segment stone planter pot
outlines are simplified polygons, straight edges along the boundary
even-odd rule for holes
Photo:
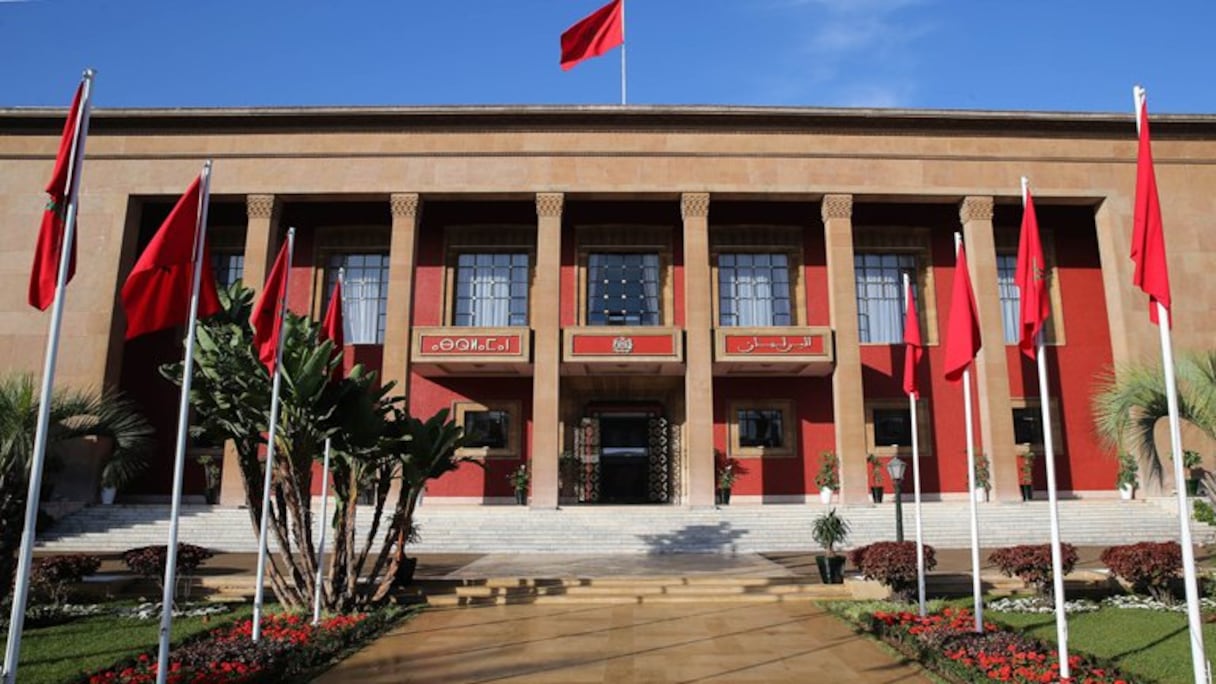
[[[1133,485],[1129,484],[1122,484],[1118,489],[1121,500],[1132,500],[1134,497],[1134,493],[1135,489]]]
[[[103,505],[112,505],[116,499],[117,488],[113,487],[103,487],[100,492],[100,500]]]
[[[1034,497],[1033,485],[1027,484],[1021,484],[1020,487],[1022,501],[1032,501]]]
[[[816,555],[816,561],[821,581],[825,584],[843,584],[843,570],[846,559],[844,555],[831,556]]]
[[[731,496],[731,489],[727,488],[724,488],[716,490],[716,503],[719,505],[729,505]]]
[[[981,487],[976,487],[973,493],[974,500],[981,503],[987,501],[987,490]]]
[[[870,490],[871,494],[872,502],[876,504],[882,503],[883,499],[884,491],[882,487],[871,487]]]
[[[833,492],[832,488],[822,488],[819,492],[819,496],[821,503],[826,505],[831,503],[831,500]]]

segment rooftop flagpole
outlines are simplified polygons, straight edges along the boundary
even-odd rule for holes
[[[182,383],[179,405],[177,442],[174,463],[170,526],[162,598],[162,612],[159,636],[157,683],[163,684],[167,681],[177,566],[179,524],[189,420],[189,399],[194,363],[193,355],[195,344],[207,222],[212,161],[208,160],[203,167],[193,246],[193,268],[190,303],[187,321],[188,329],[184,354]]]
[[[33,451],[31,458],[25,515],[6,644],[3,677],[5,684],[13,684],[16,680],[25,613],[28,597],[40,493],[45,465],[54,380],[62,326],[63,306],[74,242],[79,200],[79,184],[91,109],[91,95],[94,71],[87,68],[82,75],[83,85],[68,170],[70,181],[65,207],[63,237],[60,243],[59,261],[46,349]]]
[[[252,641],[256,643],[260,639],[264,592],[265,568],[268,550],[268,522],[270,515],[270,497],[273,479],[273,470],[278,418],[278,409],[281,385],[283,348],[286,331],[284,323],[286,314],[290,276],[285,274],[282,292],[278,305],[276,350],[265,464],[264,485],[262,495],[258,556],[256,570],[254,612],[252,622]],[[294,249],[295,228],[291,227],[287,233],[287,267],[289,271]]]

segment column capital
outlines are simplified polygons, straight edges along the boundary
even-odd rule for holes
[[[960,206],[959,214],[961,223],[966,223],[972,221],[989,221],[993,220],[994,202],[993,196],[969,196],[964,198]]]
[[[535,202],[538,217],[560,217],[562,213],[564,202],[564,193],[542,192],[536,194]]]
[[[824,195],[821,206],[821,218],[825,221],[832,219],[852,219],[853,197],[851,194],[829,194]]]
[[[246,196],[247,212],[248,219],[271,219],[274,210],[276,197],[270,194],[251,194]]]
[[[690,218],[706,218],[708,215],[710,197],[709,193],[696,192],[694,193],[683,193],[681,196],[681,212],[682,218],[686,220]]]
[[[420,200],[419,193],[394,193],[390,195],[390,204],[391,214],[394,219],[400,218],[411,219],[416,218]]]

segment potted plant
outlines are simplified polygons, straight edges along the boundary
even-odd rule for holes
[[[1199,452],[1192,450],[1184,450],[1183,455],[1183,464],[1188,474],[1188,478],[1186,484],[1186,489],[1188,496],[1195,496],[1199,494],[1200,483],[1203,476],[1203,470],[1201,466],[1202,461]]]
[[[526,505],[527,501],[527,494],[530,477],[529,471],[526,463],[522,463],[508,474],[507,478],[513,488],[516,505]]]
[[[884,493],[883,480],[884,467],[880,459],[875,454],[869,454],[866,459],[870,472],[871,481],[870,490],[873,503],[878,504],[882,502]]]
[[[1033,500],[1033,478],[1035,458],[1037,457],[1034,451],[1029,450],[1019,457],[1019,465],[1018,470],[1019,484],[1023,501],[1029,501]]]
[[[729,505],[732,487],[737,475],[735,467],[736,463],[734,459],[726,459],[723,464],[719,467],[717,474],[717,503],[721,505]]]
[[[825,504],[830,503],[833,492],[839,489],[839,459],[832,450],[822,452],[819,470],[815,478],[815,483],[819,488],[821,501]]]
[[[118,490],[133,480],[146,465],[141,456],[129,450],[115,450],[102,469],[100,478],[101,492],[100,498],[103,505],[109,505],[113,504]]]
[[[1119,465],[1116,480],[1116,486],[1119,490],[1121,500],[1130,500],[1134,498],[1134,492],[1138,485],[1138,473],[1139,467],[1136,459],[1131,453],[1123,452],[1119,454]]]
[[[221,480],[221,457],[209,451],[196,455],[195,460],[203,469],[205,481],[205,499],[208,504],[216,504],[219,500]]]
[[[843,583],[843,569],[846,558],[836,553],[836,547],[845,543],[850,531],[850,525],[845,519],[839,516],[834,508],[828,512],[820,515],[813,521],[812,532],[812,537],[816,544],[826,550],[827,555],[816,555],[816,561],[821,579],[825,584],[838,584]]]
[[[988,492],[991,486],[991,481],[990,466],[988,458],[985,453],[981,452],[975,455],[974,473],[975,489],[973,494],[977,502],[982,502],[986,501]]]

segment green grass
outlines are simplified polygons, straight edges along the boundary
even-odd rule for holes
[[[1095,612],[1068,615],[1069,646],[1071,651],[1087,653],[1111,661],[1127,674],[1166,684],[1192,682],[1192,671],[1186,614],[1135,609],[1104,608]],[[1054,643],[1056,635],[1054,614],[1001,613],[985,610],[985,619],[1026,631],[1041,639]],[[1205,653],[1216,653],[1216,625],[1204,624]]]
[[[153,647],[158,643],[159,619],[140,620],[107,616],[97,616],[48,627],[26,629],[22,637],[19,679],[24,684],[70,682],[82,673],[110,665],[122,658]],[[174,619],[172,637],[175,642],[234,620],[249,617],[252,611],[250,606],[239,606],[229,613],[211,617],[207,623],[202,617]]]

